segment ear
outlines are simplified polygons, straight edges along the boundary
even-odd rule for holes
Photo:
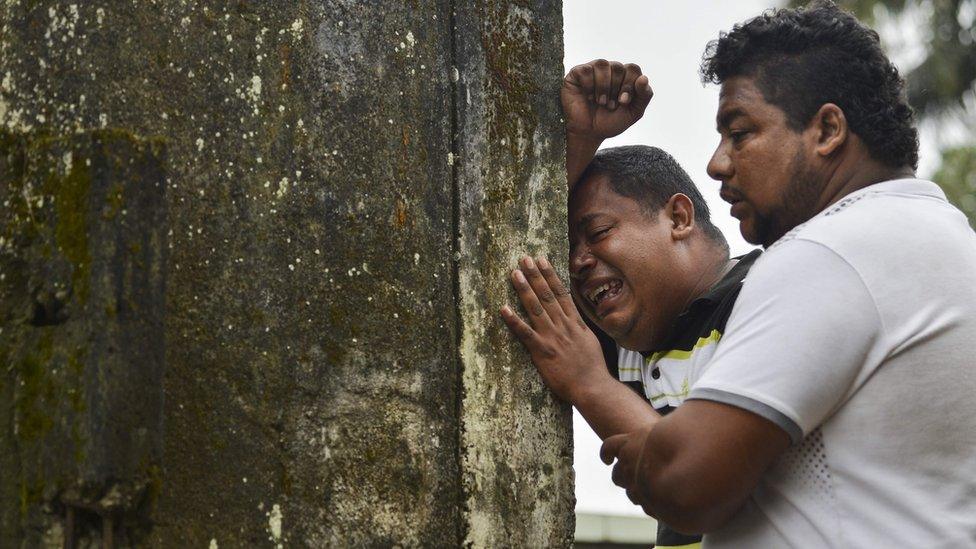
[[[808,128],[812,133],[815,142],[814,149],[817,154],[823,157],[829,156],[840,149],[848,139],[849,129],[843,110],[833,103],[825,103],[814,116]]]
[[[693,203],[689,197],[681,193],[676,193],[669,200],[664,208],[668,223],[670,223],[671,235],[674,240],[683,240],[690,237],[695,226],[695,215]]]

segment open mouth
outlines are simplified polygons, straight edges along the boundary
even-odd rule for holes
[[[598,307],[603,302],[619,294],[622,287],[622,281],[615,279],[604,283],[594,288],[587,293],[586,297],[594,307]]]

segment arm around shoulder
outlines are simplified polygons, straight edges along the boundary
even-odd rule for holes
[[[681,405],[676,411],[662,419],[649,433],[644,443],[643,452],[635,474],[637,496],[645,512],[661,519],[679,531],[705,533],[723,526],[741,507],[759,482],[762,475],[790,444],[790,436],[777,425],[760,416],[734,406],[702,400],[690,400]]]

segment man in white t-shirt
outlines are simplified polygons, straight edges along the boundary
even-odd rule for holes
[[[606,439],[600,455],[609,463],[616,459],[612,478],[645,510],[680,530],[705,532],[704,547],[963,547],[976,545],[976,362],[971,347],[976,340],[976,235],[935,184],[915,179],[917,135],[898,72],[883,53],[875,33],[827,2],[806,9],[771,11],[734,28],[708,47],[702,70],[704,80],[722,84],[717,119],[721,141],[708,167],[747,240],[768,247],[747,276],[716,353],[683,405],[664,418],[648,413],[643,428]],[[542,321],[531,317],[531,327],[509,312],[506,319],[548,381],[566,370],[585,382],[594,354],[592,338],[565,304]],[[547,290],[515,284],[524,304]]]

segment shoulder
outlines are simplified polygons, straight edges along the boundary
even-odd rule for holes
[[[805,302],[811,297],[818,294],[824,296],[840,292],[840,288],[849,288],[864,292],[867,288],[860,269],[847,255],[839,251],[834,242],[806,234],[798,234],[786,240],[779,241],[758,259],[743,282],[742,290],[732,311],[758,304],[769,305],[774,303],[795,305],[793,297]],[[806,303],[811,307],[817,303]]]
[[[862,264],[903,260],[906,251],[926,246],[931,237],[933,226],[945,227],[945,233],[954,233],[950,226],[966,223],[957,218],[962,215],[946,201],[944,194],[938,186],[928,181],[911,179],[878,183],[852,193],[826,208],[808,221],[794,228],[768,248],[767,256],[776,256],[781,248],[793,247],[796,241],[807,241],[825,247],[856,267]]]

